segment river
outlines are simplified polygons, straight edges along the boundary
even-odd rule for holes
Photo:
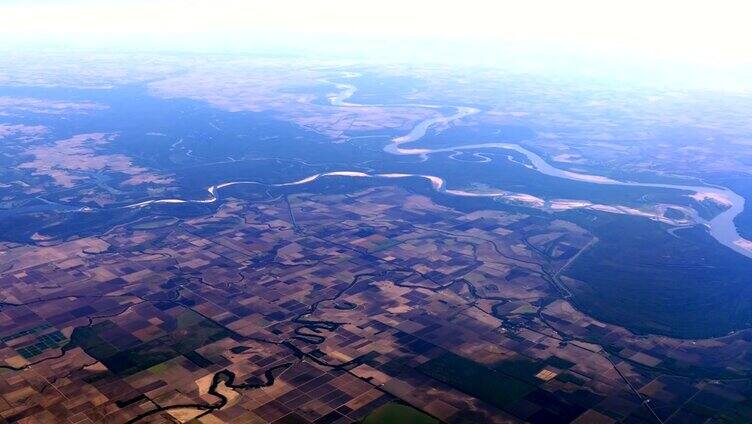
[[[662,183],[650,183],[616,180],[608,177],[574,172],[554,167],[539,155],[517,144],[498,142],[464,145],[434,149],[400,147],[424,137],[429,128],[445,124],[479,113],[479,109],[463,106],[450,106],[455,109],[455,113],[426,119],[414,126],[407,134],[392,138],[389,144],[385,145],[384,152],[396,155],[417,155],[427,158],[432,154],[446,152],[459,152],[468,150],[499,149],[515,151],[525,156],[529,161],[528,168],[549,176],[592,184],[671,189],[687,192],[699,199],[707,198],[725,204],[727,208],[710,220],[703,219],[696,213],[692,215],[696,221],[708,227],[710,235],[721,244],[747,257],[752,258],[752,241],[746,240],[738,233],[734,220],[744,209],[745,199],[728,188],[705,185],[682,185]],[[382,178],[421,178],[429,180],[435,190],[451,195],[468,196],[502,197],[536,207],[542,206],[543,200],[523,193],[514,193],[503,191],[483,193],[474,193],[461,190],[446,190],[446,180],[438,176],[405,173],[379,174],[368,174],[363,172],[343,170],[312,175],[296,181],[266,185],[272,187],[281,187],[308,184],[325,177]],[[248,184],[262,184],[255,181],[232,181],[208,187],[209,198],[199,200],[169,199],[150,200],[126,206],[126,208],[144,207],[152,204],[201,203],[212,203],[218,200],[218,191],[229,186]],[[358,89],[353,85],[337,83],[338,93],[329,96],[330,104],[335,107],[387,107],[384,105],[364,105],[346,102]],[[415,104],[395,104],[388,107],[421,107],[439,109],[443,106]],[[610,211],[622,211],[628,208],[617,206]],[[640,213],[635,209],[630,209],[635,214]],[[654,218],[658,217],[647,214],[642,214]]]

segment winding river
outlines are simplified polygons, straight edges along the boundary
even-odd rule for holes
[[[405,149],[398,146],[422,137],[426,130],[415,134],[418,138],[411,138],[405,136],[394,139],[384,150],[388,152],[403,155],[426,155],[443,152],[456,152],[464,150],[497,149],[513,150],[524,155],[532,164],[529,168],[546,175],[571,180],[595,184],[655,188],[663,188],[687,191],[701,198],[719,199],[727,208],[710,220],[695,217],[699,222],[707,226],[712,237],[722,244],[743,255],[752,258],[752,242],[742,237],[738,232],[734,220],[744,210],[745,199],[735,192],[724,187],[633,182],[615,180],[607,177],[571,172],[554,167],[537,154],[517,144],[505,143],[489,143],[466,145],[437,149]]]
[[[479,113],[479,109],[463,106],[454,106],[455,113],[426,119],[419,123],[407,134],[393,138],[384,148],[385,152],[396,155],[418,155],[427,159],[429,155],[444,152],[459,153],[466,150],[499,149],[515,151],[525,156],[530,163],[524,166],[541,173],[553,177],[602,185],[607,185],[672,189],[686,192],[698,199],[709,199],[724,204],[726,209],[710,220],[701,219],[695,212],[693,216],[694,220],[708,227],[710,235],[723,245],[747,257],[752,258],[752,241],[746,240],[738,232],[733,220],[744,210],[745,199],[730,189],[715,186],[683,185],[660,183],[647,183],[615,180],[607,177],[573,172],[554,167],[537,154],[517,144],[499,142],[465,145],[435,149],[421,148],[405,148],[401,146],[423,138],[430,127],[442,125]],[[218,191],[228,187],[247,184],[280,187],[308,184],[325,177],[382,178],[422,178],[430,181],[434,190],[456,196],[470,196],[499,197],[537,207],[543,207],[544,200],[526,194],[501,191],[479,193],[447,189],[445,180],[438,176],[404,173],[372,174],[356,171],[337,171],[315,174],[296,181],[274,184],[265,184],[254,181],[238,181],[228,182],[208,187],[209,198],[200,200],[166,199],[150,200],[126,206],[126,208],[143,207],[154,204],[189,203],[212,203],[218,200]],[[345,101],[357,91],[356,87],[350,84],[336,83],[336,87],[341,91],[329,97],[330,105],[337,107],[387,107],[386,105],[362,105]],[[602,207],[594,209],[612,212],[640,214],[640,211],[619,206],[589,205]],[[441,106],[416,104],[396,104],[388,107],[419,107],[438,109]],[[645,213],[641,214],[655,219],[659,217]]]
[[[425,136],[428,129],[437,124],[444,124],[480,112],[472,107],[456,106],[456,114],[423,120],[407,134],[394,138],[383,150],[389,153],[403,155],[417,155],[426,156],[434,153],[495,148],[515,151],[524,155],[532,164],[531,169],[546,175],[566,179],[596,184],[654,188],[665,188],[691,192],[701,198],[719,199],[728,208],[708,221],[697,217],[698,221],[709,228],[710,235],[720,243],[745,256],[752,258],[752,241],[743,238],[738,232],[734,220],[744,209],[745,199],[732,190],[723,187],[667,184],[663,183],[645,183],[615,180],[607,177],[577,173],[560,169],[551,165],[538,155],[517,144],[507,143],[490,143],[466,145],[437,149],[406,149],[399,146],[418,140]],[[353,85],[344,85],[347,89],[342,91],[343,100],[338,98],[340,106],[366,106],[344,102],[357,91]]]

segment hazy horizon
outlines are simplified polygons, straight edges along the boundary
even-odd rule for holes
[[[364,1],[282,2],[241,1],[231,0],[179,2],[171,0],[118,2],[79,0],[58,2],[46,1],[11,1],[0,4],[0,50],[15,52],[55,51],[160,52],[284,55],[383,62],[439,63],[454,66],[494,66],[516,71],[656,83],[683,88],[716,89],[745,92],[752,88],[752,31],[745,21],[752,7],[740,1],[710,2],[632,2],[617,5],[587,0],[568,2],[538,1],[521,4],[499,4],[470,0],[461,6],[423,1],[401,2],[391,0],[374,5]]]

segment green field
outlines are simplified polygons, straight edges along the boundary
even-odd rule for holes
[[[399,403],[392,402],[384,405],[374,411],[363,420],[361,424],[439,424],[438,420],[412,407]]]
[[[518,401],[537,388],[521,380],[507,375],[478,363],[448,352],[417,367],[419,371],[437,380],[441,381],[477,398],[503,409],[508,406]]]
[[[124,376],[133,374],[152,367],[181,355],[186,355],[190,358],[194,350],[230,335],[230,333],[215,323],[190,310],[186,309],[176,317],[176,329],[172,332],[147,342],[141,342],[124,349],[117,349],[115,340],[110,338],[119,333],[118,329],[112,321],[104,321],[89,327],[77,328],[71,337],[71,347],[80,346],[89,355],[102,362],[113,373]]]

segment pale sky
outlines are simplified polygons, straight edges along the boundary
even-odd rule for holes
[[[596,61],[628,62],[650,66],[657,63],[683,64],[715,70],[722,69],[738,74],[752,68],[752,2],[736,0],[693,1],[689,0],[543,0],[491,1],[469,0],[450,1],[430,0],[40,0],[0,0],[0,47],[37,46],[179,50],[226,51],[264,49],[306,49],[316,52],[352,51],[364,55],[387,55],[394,53],[419,56],[432,53],[436,56],[475,56],[504,60],[498,57],[544,51]]]

